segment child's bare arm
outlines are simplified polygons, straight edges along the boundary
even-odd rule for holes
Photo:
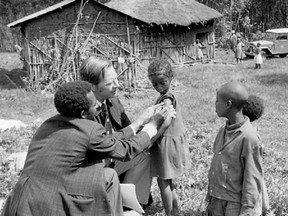
[[[152,138],[152,143],[156,141],[165,131],[169,126],[172,120],[172,117],[168,115],[168,116],[158,130],[157,134]],[[172,105],[172,101],[169,99],[164,99],[164,106],[168,107]]]

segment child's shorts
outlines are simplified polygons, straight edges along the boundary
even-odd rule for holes
[[[212,197],[207,207],[206,214],[206,216],[238,216],[240,215],[241,207],[241,203],[223,200]],[[249,209],[247,208],[244,215],[247,216],[256,216],[255,212],[253,208]]]

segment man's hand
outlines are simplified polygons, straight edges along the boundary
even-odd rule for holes
[[[156,140],[152,140],[155,138],[156,139],[158,132],[157,134],[157,129],[161,129],[163,124],[163,122],[167,122],[169,120],[170,123],[172,118],[176,118],[176,112],[172,105],[170,106],[163,106],[162,102],[161,104],[154,106],[153,105],[154,113],[152,117],[151,117],[149,122],[144,126],[143,131],[146,131],[148,134],[152,142],[152,143]]]
[[[168,117],[172,118],[176,118],[177,116],[176,115],[176,111],[173,107],[173,105],[169,105],[171,106],[167,107],[168,111],[167,109],[168,113]]]
[[[137,118],[132,124],[132,125],[135,130],[136,131],[140,130],[143,126],[149,122],[156,111],[157,110],[161,110],[163,106],[163,103],[161,103],[156,105],[155,105],[148,108],[144,110],[142,114],[139,116]]]
[[[158,110],[156,110],[149,123],[150,123],[156,127],[157,128],[159,128],[162,124],[167,118],[176,118],[176,112],[172,105],[167,107],[162,107],[162,109]]]
[[[155,113],[152,117],[150,121],[148,122],[157,128],[159,128],[167,117],[168,115],[168,109],[165,107]]]

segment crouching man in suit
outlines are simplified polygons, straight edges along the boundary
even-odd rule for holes
[[[123,216],[123,210],[118,177],[114,169],[103,167],[103,159],[110,158],[123,161],[129,161],[151,146],[151,139],[157,132],[157,128],[163,121],[170,111],[166,109],[154,113],[154,107],[148,108],[142,115],[144,128],[129,139],[123,138],[133,133],[133,125],[112,134],[107,134],[105,128],[100,124],[92,120],[100,114],[97,109],[99,105],[95,97],[90,83],[82,81],[75,81],[61,85],[55,94],[54,100],[55,106],[59,114],[50,118],[43,123],[32,138],[23,170],[15,187],[9,196],[2,212],[2,216],[21,216],[28,215],[33,216],[80,215]]]

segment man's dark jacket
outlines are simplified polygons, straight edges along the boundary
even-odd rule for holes
[[[97,215],[102,216],[111,215],[111,210],[106,196],[102,159],[109,157],[121,160],[130,160],[146,148],[152,144],[146,132],[141,132],[134,136],[129,140],[124,140],[123,137],[131,137],[133,133],[132,129],[128,127],[111,135],[105,135],[106,131],[101,125],[96,122],[84,119],[69,118],[58,115],[56,115],[43,123],[37,131],[32,140],[29,148],[26,161],[21,175],[14,189],[8,198],[2,212],[2,216],[60,216],[69,215],[73,216],[86,215]]]

